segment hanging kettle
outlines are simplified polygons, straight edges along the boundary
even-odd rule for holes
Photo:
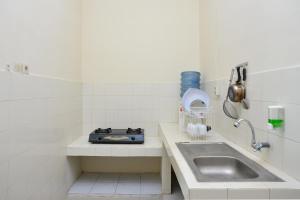
[[[240,65],[236,67],[238,77],[236,82],[233,85],[232,83],[228,89],[228,95],[229,99],[233,102],[243,102],[243,101],[246,97],[246,89],[244,84],[246,80],[246,68],[244,68],[248,65],[246,63],[241,65]],[[241,72],[241,68],[242,70],[242,75]]]

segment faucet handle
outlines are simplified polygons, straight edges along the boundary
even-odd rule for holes
[[[270,148],[270,144],[266,142],[262,142],[260,143],[256,143],[254,146],[254,152],[260,151],[262,148]]]

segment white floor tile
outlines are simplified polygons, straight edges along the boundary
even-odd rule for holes
[[[90,194],[99,194],[112,195],[115,193],[118,181],[118,175],[116,174],[100,174],[97,180],[97,181],[94,185],[91,191],[90,190]]]
[[[119,182],[140,182],[141,176],[140,174],[120,174],[119,178]]]
[[[142,183],[141,186],[141,194],[161,194],[161,184],[156,182],[151,182],[149,183]]]
[[[117,186],[116,193],[117,194],[123,194],[127,195],[134,194],[138,195],[140,194],[141,186],[140,181],[132,181],[128,182],[119,182]]]
[[[98,174],[86,173],[79,177],[79,178],[73,185],[69,191],[70,194],[87,194],[91,191],[93,186],[96,182],[98,177]]]
[[[142,174],[141,177],[141,194],[161,194],[161,183],[159,174]]]
[[[90,192],[90,194],[102,194],[109,195],[109,194],[113,195],[115,193],[116,189],[117,183],[111,182],[100,182],[95,184]]]
[[[97,182],[117,182],[119,178],[119,174],[115,173],[103,173],[99,174],[99,176]]]
[[[159,174],[134,174],[100,173],[96,174],[90,173],[86,173],[81,176],[73,185],[69,192],[69,199],[76,199],[87,198],[83,200],[91,198],[97,200],[109,198],[114,199],[139,199],[156,200],[160,199],[161,189],[161,183]]]

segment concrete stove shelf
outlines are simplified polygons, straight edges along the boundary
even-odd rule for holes
[[[88,136],[82,136],[67,146],[67,156],[97,156],[120,157],[162,157],[162,143],[159,137],[145,137],[145,144],[92,144],[88,142]]]

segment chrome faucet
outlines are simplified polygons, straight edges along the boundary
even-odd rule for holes
[[[234,127],[238,128],[242,122],[245,122],[250,128],[252,133],[251,146],[254,150],[255,151],[259,151],[263,148],[270,148],[270,144],[266,142],[262,142],[258,143],[256,141],[255,130],[252,124],[249,120],[243,119],[238,119],[238,120],[234,122]]]

